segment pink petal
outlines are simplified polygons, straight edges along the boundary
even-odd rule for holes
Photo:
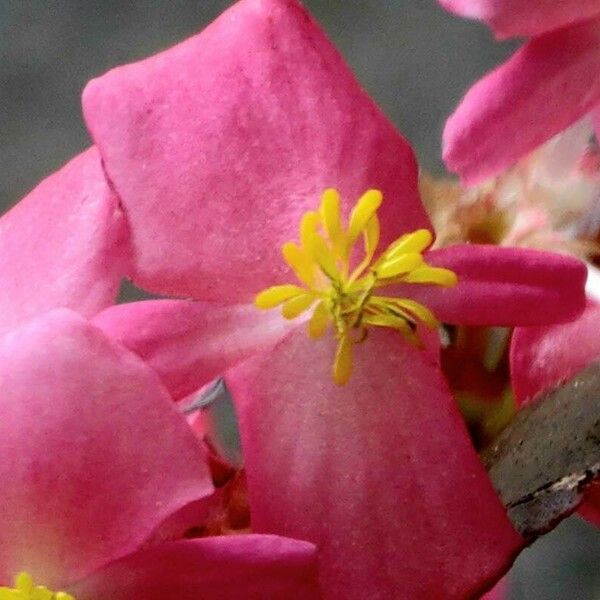
[[[444,158],[449,169],[459,174],[465,184],[474,184],[495,175],[590,111],[600,100],[600,22],[596,19],[541,36],[526,44],[508,61],[486,76],[471,88],[453,115],[449,118],[444,131]]]
[[[600,322],[600,306],[589,301],[584,313],[572,322],[553,326],[521,328],[515,329],[511,343],[510,358],[511,378],[516,401],[518,405],[526,404],[538,396],[555,388],[591,363],[600,359],[600,338],[597,333]],[[585,500],[577,511],[589,521],[600,527],[600,480],[597,479],[586,491]]]
[[[157,300],[112,306],[94,319],[94,323],[108,335],[117,340],[144,359],[158,374],[175,399],[179,399],[197,390],[204,384],[223,374],[228,368],[258,351],[267,349],[283,336],[290,326],[276,311],[262,312],[252,305],[223,306],[209,303],[181,301]]]
[[[85,118],[102,154],[107,171],[123,202],[131,224],[136,259],[135,280],[143,288],[163,294],[235,303],[248,301],[263,288],[287,280],[291,276],[280,255],[281,244],[296,239],[301,214],[317,207],[323,189],[336,186],[344,196],[345,212],[368,187],[380,188],[384,193],[382,244],[390,241],[400,233],[429,225],[417,193],[417,166],[410,147],[359,86],[343,60],[313,20],[295,0],[241,0],[201,34],[145,61],[122,67],[88,84],[83,99]]]
[[[584,496],[585,500],[578,508],[577,512],[589,522],[600,528],[600,479],[597,479],[589,485],[586,490]]]
[[[117,200],[106,184],[97,150],[92,147],[44,181],[0,220],[0,279],[2,291],[0,295],[0,333],[54,307],[69,307],[86,316],[93,315],[113,302],[127,268],[129,257],[126,224]]]
[[[493,589],[488,592],[481,597],[481,600],[503,600],[509,597],[508,594],[508,587],[506,579],[503,579],[495,585]]]
[[[516,400],[520,405],[540,394],[554,388],[600,357],[600,337],[597,332],[600,321],[600,306],[589,302],[584,312],[574,321],[553,326],[519,328],[514,331],[511,346],[511,373]]]
[[[187,504],[213,492],[203,450],[152,371],[133,354],[107,339],[101,332],[70,311],[59,310],[12,331],[0,339],[0,383],[2,410],[0,433],[3,454],[0,463],[0,583],[7,584],[18,571],[25,570],[49,587],[62,587],[113,560],[137,549],[161,522]]]
[[[319,596],[316,580],[315,547],[310,543],[273,536],[242,535],[189,540],[166,544],[132,555],[105,568],[74,587],[71,591],[80,600],[242,600],[317,600]]]
[[[410,348],[399,335],[388,330],[371,331],[367,340],[355,348],[354,374],[346,386],[335,387],[330,376],[336,341],[332,335],[320,341],[310,341],[302,330],[294,330],[271,352],[253,358],[233,370],[226,379],[239,410],[250,495],[253,530],[310,540],[320,548],[320,573],[325,598],[351,600],[369,598],[464,598],[489,585],[504,572],[524,542],[512,527],[470,443],[469,437],[437,364],[436,354]]]
[[[439,0],[440,4],[448,10],[464,17],[484,21],[493,29],[497,37],[501,39],[516,36],[536,36],[552,30],[600,15],[600,6],[597,0],[443,0]]]
[[[442,322],[469,325],[494,325],[503,326],[532,325],[568,320],[578,315],[585,306],[584,286],[587,274],[584,264],[579,260],[562,255],[534,250],[482,245],[456,245],[427,253],[427,262],[433,265],[448,268],[457,273],[459,282],[454,288],[442,288],[437,286],[405,285],[394,290],[394,295],[405,296],[418,300],[428,306]]]

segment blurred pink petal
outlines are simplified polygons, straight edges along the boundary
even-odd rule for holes
[[[355,374],[344,387],[335,387],[330,378],[331,358],[336,346],[333,336],[317,342],[307,339],[303,330],[294,330],[271,352],[258,356],[233,369],[226,379],[238,407],[246,462],[254,531],[298,537],[316,543],[321,552],[320,569],[325,598],[464,598],[485,587],[504,572],[524,543],[511,525],[468,438],[461,417],[441,375],[435,354],[411,349],[398,334],[387,330],[370,331],[368,341],[355,347]]]
[[[96,573],[70,590],[78,600],[209,600],[316,600],[320,597],[317,585],[315,547],[310,543],[273,536],[240,535],[189,540],[165,544],[127,557]]]
[[[337,187],[346,201],[353,204],[367,188],[381,188],[386,198],[381,213],[383,245],[403,232],[429,226],[417,192],[417,168],[412,149],[368,97],[316,23],[295,0],[241,0],[198,36],[144,61],[114,70],[87,85],[83,99],[86,121],[102,155],[109,176],[121,198],[131,224],[136,263],[134,279],[139,286],[161,294],[236,303],[250,302],[256,292],[290,273],[280,257],[280,245],[297,237],[297,227],[303,212],[313,208],[324,188]]]
[[[2,283],[0,295],[0,333],[54,307],[65,307],[73,309],[85,316],[91,316],[113,302],[118,292],[121,280],[129,267],[128,233],[123,215],[105,180],[97,150],[90,148],[40,184],[24,199],[0,219],[0,279]]]
[[[465,184],[475,184],[498,173],[590,111],[600,100],[600,20],[585,22],[535,38],[519,50],[511,59],[483,78],[470,89],[457,109],[447,122],[444,133],[444,159],[449,169],[459,174]]]
[[[516,328],[511,345],[511,375],[516,399],[519,404],[525,403],[540,394],[554,388],[600,357],[600,337],[597,332],[600,322],[600,306],[589,302],[583,314],[573,321],[568,323],[539,327]]]
[[[0,337],[0,392],[2,408],[0,423],[3,457],[0,463],[0,583],[9,583],[17,572],[25,570],[44,585],[61,587],[138,548],[166,518],[185,505],[213,493],[204,452],[155,375],[142,361],[70,311],[58,310]]]
[[[224,373],[227,369],[256,352],[265,350],[278,341],[292,325],[275,312],[260,312],[252,305],[225,306],[203,302],[158,300],[116,305],[101,313],[94,319],[94,323],[109,335],[137,354],[158,373],[162,381],[176,400],[182,398]]]
[[[440,4],[450,11],[467,18],[480,20],[488,24],[494,31],[498,38],[506,38],[514,36],[535,36],[571,24],[600,15],[600,5],[597,0],[439,0]]]
[[[586,488],[584,496],[584,502],[579,506],[577,511],[579,515],[583,517],[588,521],[598,527],[600,527],[600,479],[596,479]]]
[[[506,579],[503,579],[495,585],[494,588],[482,596],[480,600],[504,600],[509,598],[508,591],[508,587]]]
[[[574,321],[559,325],[515,329],[511,344],[510,359],[511,377],[517,405],[525,405],[540,395],[557,387],[590,364],[600,359],[600,337],[597,332],[600,325],[600,306],[590,301],[582,315]],[[578,512],[592,523],[600,527],[600,480],[596,479],[585,491],[585,501],[580,505]]]
[[[584,286],[587,274],[585,266],[581,261],[567,256],[527,249],[508,248],[489,245],[457,245],[428,252],[426,258],[429,264],[452,269],[458,276],[458,284],[452,288],[442,288],[435,286],[404,286],[396,291],[396,295],[405,295],[423,303],[433,310],[440,321],[465,325],[489,325],[520,326],[569,320],[578,315],[585,307]]]

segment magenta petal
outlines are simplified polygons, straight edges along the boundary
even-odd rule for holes
[[[298,238],[297,229],[302,214],[317,207],[323,189],[336,186],[343,195],[346,211],[368,187],[381,188],[386,198],[381,210],[382,243],[390,242],[400,233],[429,225],[417,193],[417,166],[411,148],[367,96],[322,31],[295,0],[241,0],[201,34],[147,60],[114,70],[87,85],[83,99],[86,121],[102,153],[107,172],[123,202],[131,224],[136,261],[134,280],[142,287],[162,294],[233,303],[248,302],[262,289],[290,278],[280,253],[281,244]]]
[[[473,448],[433,353],[419,352],[389,330],[370,331],[367,341],[355,347],[354,374],[344,387],[334,386],[330,374],[336,342],[332,335],[321,341],[309,340],[302,330],[294,330],[270,353],[257,356],[232,370],[226,379],[239,410],[254,530],[310,540],[319,547],[321,580],[327,599],[402,598],[466,598],[500,577],[524,542],[512,527]]]
[[[483,245],[456,245],[427,253],[427,260],[430,264],[451,269],[458,274],[458,284],[452,288],[410,285],[399,287],[394,293],[416,299],[427,305],[442,322],[469,325],[494,325],[503,326],[534,325],[565,321],[578,315],[585,308],[585,297],[584,286],[587,275],[585,265],[579,260],[562,255],[534,250]]]
[[[7,584],[21,569],[31,572],[35,579],[51,587],[65,585],[138,548],[165,518],[189,503],[213,492],[203,450],[154,373],[139,359],[72,312],[59,309],[7,334],[0,339],[0,382],[2,459],[0,463],[0,584]]]
[[[309,600],[316,600],[320,597],[316,581],[316,548],[310,543],[273,536],[253,535],[241,535],[198,539],[165,544],[127,557],[96,573],[70,590],[80,600]]]
[[[225,372],[230,367],[254,353],[268,348],[279,340],[290,327],[290,322],[284,320],[276,311],[264,312],[251,305],[224,306],[199,302],[157,300],[117,305],[109,308],[94,319],[94,323],[108,335],[117,340],[144,359],[158,374],[175,399],[184,397]]]
[[[493,589],[488,592],[481,597],[481,600],[503,600],[508,599],[508,587],[506,579],[503,579],[495,585]]]
[[[499,38],[506,38],[514,36],[535,36],[571,24],[600,15],[600,5],[597,0],[439,0],[440,4],[450,11],[468,18],[480,20],[488,24]]]
[[[600,337],[597,332],[600,322],[600,307],[590,302],[583,313],[575,321],[558,325],[539,327],[518,328],[514,332],[511,345],[511,373],[516,399],[519,404],[526,402],[541,393],[547,392],[575,374],[586,366],[600,357]]]
[[[113,302],[128,266],[129,255],[126,224],[116,198],[111,192],[105,181],[97,149],[91,148],[74,159],[59,171],[45,180],[0,220],[0,330],[2,332],[54,307],[69,307],[86,316],[93,315]]]
[[[535,39],[524,46],[508,61],[482,79],[468,92],[460,105],[447,122],[444,133],[444,158],[449,169],[459,174],[464,183],[474,184],[498,173],[590,111],[600,100],[600,21],[594,20],[550,33]]]

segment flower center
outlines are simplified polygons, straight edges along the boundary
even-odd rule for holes
[[[439,325],[431,310],[414,300],[378,295],[378,290],[385,286],[406,283],[453,286],[457,280],[455,273],[447,269],[432,267],[426,264],[421,253],[432,244],[433,236],[428,230],[422,229],[402,236],[391,244],[375,259],[380,233],[380,227],[377,212],[384,198],[379,190],[368,190],[358,201],[351,213],[347,227],[343,226],[340,210],[340,197],[336,190],[328,189],[323,193],[319,211],[308,211],[300,221],[300,243],[288,242],[282,246],[283,259],[291,268],[302,285],[287,284],[270,287],[257,295],[255,302],[260,309],[269,309],[282,305],[282,315],[290,320],[313,308],[308,325],[309,336],[316,339],[322,337],[331,325],[339,341],[333,368],[333,378],[336,384],[343,385],[351,377],[353,345],[366,340],[369,327],[387,327],[399,331],[406,341],[417,347],[422,347],[416,328],[419,322],[432,329]],[[355,267],[357,242],[362,238],[364,258]]]
[[[15,587],[11,588],[5,587],[0,587],[0,600],[76,600],[73,596],[63,591],[53,592],[44,586],[39,586],[34,584],[31,576],[25,572],[21,572],[15,578],[14,583]]]

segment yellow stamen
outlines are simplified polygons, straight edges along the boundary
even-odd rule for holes
[[[422,229],[403,236],[391,244],[385,252],[383,256],[389,259],[391,259],[398,255],[406,253],[421,253],[430,246],[433,240],[433,237],[430,231]]]
[[[457,284],[457,277],[455,273],[449,269],[429,267],[428,266],[413,270],[404,277],[404,281],[408,283],[412,283],[433,284],[445,287],[451,287]]]
[[[325,333],[329,324],[331,317],[329,310],[325,302],[321,301],[316,307],[309,322],[308,327],[309,334],[311,338],[316,339],[322,337]]]
[[[14,582],[15,587],[0,587],[0,600],[76,600],[73,596],[63,591],[54,592],[43,586],[35,585],[31,576],[25,572],[21,572],[15,577]]]
[[[300,242],[302,247],[306,252],[309,245],[309,241],[317,232],[319,225],[319,217],[316,212],[310,211],[303,215],[300,225]]]
[[[322,237],[318,234],[314,234],[306,239],[306,247],[309,254],[328,278],[332,280],[336,280],[340,279],[340,274],[337,267],[335,255]]]
[[[285,261],[292,269],[300,281],[307,286],[310,287],[314,284],[314,264],[313,262],[303,249],[299,248],[294,242],[288,242],[282,246],[282,253]]]
[[[342,335],[339,340],[333,370],[333,376],[334,382],[338,385],[344,385],[349,379],[352,373],[352,359],[353,343],[348,335]]]
[[[294,319],[310,308],[314,303],[316,298],[315,298],[314,294],[302,294],[287,301],[282,308],[282,314],[287,319]]]
[[[382,193],[378,190],[368,190],[359,200],[351,213],[347,236],[348,236],[348,241],[351,245],[366,227],[370,219],[375,215],[381,204],[383,199]]]
[[[367,190],[351,212],[347,229],[342,222],[339,193],[333,189],[327,189],[323,194],[318,212],[310,211],[303,216],[300,226],[300,245],[290,241],[282,247],[283,257],[302,285],[282,285],[271,287],[258,294],[255,301],[258,308],[267,309],[282,305],[282,315],[291,320],[312,308],[313,312],[308,323],[308,331],[311,338],[323,337],[331,322],[338,341],[333,367],[333,378],[336,384],[343,385],[351,377],[353,349],[367,338],[369,327],[387,327],[399,332],[408,343],[417,347],[423,347],[417,331],[420,324],[433,329],[439,326],[436,316],[426,307],[412,299],[375,295],[375,291],[383,287],[398,284],[419,284],[451,286],[457,283],[456,273],[447,269],[429,266],[421,254],[432,244],[433,236],[429,231],[422,229],[402,236],[392,243],[374,260],[380,237],[380,224],[377,213],[382,201],[382,194],[377,190]],[[364,258],[359,262],[354,247],[362,234]]]
[[[408,253],[407,254],[397,255],[395,257],[385,261],[376,269],[377,277],[381,279],[387,279],[396,277],[402,274],[409,273],[414,270],[423,265],[423,259],[420,253]]]
[[[263,291],[256,296],[255,301],[256,307],[263,309],[271,309],[281,304],[294,297],[305,293],[305,289],[302,288],[295,285],[286,284],[286,285],[273,286]]]
[[[326,232],[336,251],[342,248],[344,240],[343,230],[341,222],[340,209],[340,200],[339,193],[334,189],[326,189],[322,196],[320,210],[320,214],[323,225]]]
[[[371,263],[379,243],[380,233],[380,224],[377,215],[373,215],[373,217],[369,220],[363,233],[365,257],[351,275],[350,281],[353,281],[360,276]]]

